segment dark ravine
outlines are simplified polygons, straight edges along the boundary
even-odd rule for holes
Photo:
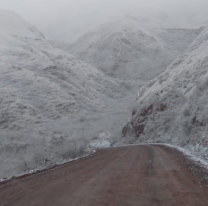
[[[163,146],[155,145],[145,145],[141,146],[137,146],[106,149],[102,149],[90,157],[74,162],[69,163],[45,172],[13,180],[5,184],[0,187],[0,206],[49,206],[61,205],[80,206],[125,206],[176,206],[174,205],[204,206],[208,206],[208,197],[207,199],[208,189],[204,181],[201,181],[203,175],[208,175],[205,171],[197,174],[189,168],[197,168],[196,163],[186,160],[183,154],[174,149]]]
[[[133,110],[132,114],[131,121],[129,122],[123,127],[122,132],[123,137],[125,137],[129,135],[132,136],[132,135],[138,138],[139,138],[140,135],[144,134],[145,126],[147,119],[148,121],[149,116],[155,113],[155,114],[163,112],[167,109],[167,106],[164,104],[160,104],[156,106],[152,104],[151,105],[142,109],[140,113],[139,112],[138,114],[136,110]]]

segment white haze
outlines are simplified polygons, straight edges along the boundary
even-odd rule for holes
[[[181,27],[192,26],[208,22],[208,14],[206,10],[208,7],[208,0],[154,0],[156,1],[148,0],[14,0],[0,0],[0,9],[3,9],[15,11],[25,19],[35,25],[42,30],[45,35],[53,39],[62,38],[62,36],[66,35],[70,38],[82,31],[99,22],[107,17],[124,15],[128,14],[129,15],[151,19],[155,25],[155,18],[162,22],[160,26]]]

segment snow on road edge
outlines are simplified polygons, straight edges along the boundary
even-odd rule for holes
[[[189,151],[185,149],[178,146],[176,146],[168,144],[155,144],[158,145],[167,146],[167,147],[175,149],[182,153],[183,153],[184,156],[202,166],[208,169],[208,162],[207,162],[204,160],[198,157]]]
[[[132,144],[122,145],[114,146],[114,148],[124,147],[129,146],[135,146],[152,145],[165,146],[170,148],[175,149],[180,152],[187,158],[193,161],[198,164],[199,164],[205,168],[208,169],[208,162],[207,162],[201,158],[199,157],[198,157],[189,151],[181,147],[165,143],[143,143],[145,144],[139,143],[141,144]]]
[[[89,157],[95,154],[96,152],[96,150],[92,150],[91,152],[83,156],[75,158],[76,159],[69,159],[71,160],[61,162],[50,167],[44,169],[40,169],[32,170],[26,173],[24,173],[7,178],[1,179],[0,180],[0,184],[3,184],[15,178],[19,178],[26,177],[30,175],[33,175],[38,173],[42,173],[44,172],[53,170],[58,168],[59,167],[72,162],[78,161],[85,158]]]

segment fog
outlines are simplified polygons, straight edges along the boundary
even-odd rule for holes
[[[208,15],[206,10],[208,7],[208,0],[132,0],[0,0],[0,9],[13,10],[25,19],[36,26],[45,33],[44,34],[50,38],[56,38],[67,35],[70,37],[77,34],[98,22],[108,17],[115,16],[130,15],[138,17],[147,18],[151,20],[159,19],[162,26],[176,26],[180,27],[197,25],[208,21]]]

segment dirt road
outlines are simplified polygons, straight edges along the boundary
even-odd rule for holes
[[[208,189],[204,186],[199,184],[198,181],[190,171],[182,164],[178,160],[173,153],[160,146],[135,146],[100,150],[94,155],[85,159],[67,164],[53,170],[31,176],[24,179],[17,179],[0,186],[0,206],[208,206]]]

